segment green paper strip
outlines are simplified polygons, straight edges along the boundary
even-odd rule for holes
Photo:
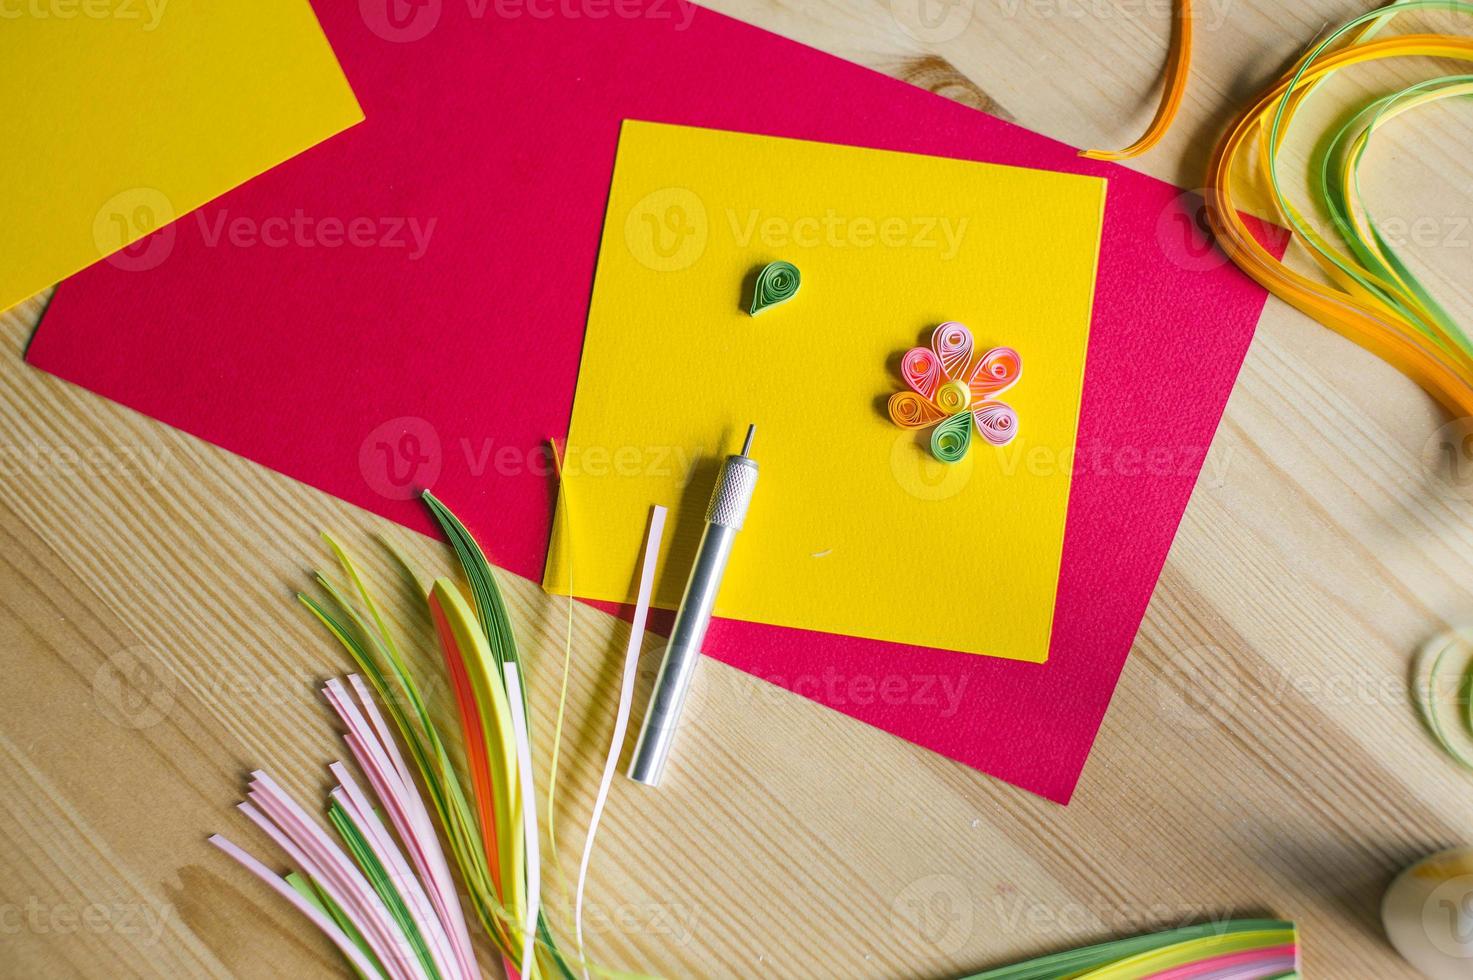
[[[423,699],[403,663],[384,654],[388,639],[377,634],[346,598],[323,574],[317,573],[317,580],[341,614],[341,618],[312,598],[299,594],[298,598],[320,620],[351,655],[378,694],[400,732],[431,795],[431,799],[450,840],[452,850],[469,882],[471,896],[479,916],[488,923],[496,902],[488,872],[473,859],[481,847],[477,825],[446,746],[430,718]],[[351,579],[362,581],[346,555],[337,551]],[[397,690],[389,685],[388,677],[378,660],[383,656],[399,686]],[[406,700],[414,710],[417,727],[403,708]],[[360,638],[366,638],[373,646],[374,654]]]
[[[1367,103],[1326,134],[1317,147],[1308,170],[1314,202],[1323,207],[1349,252],[1340,252],[1310,224],[1304,213],[1290,202],[1281,177],[1281,153],[1295,112],[1330,76],[1299,89],[1301,80],[1321,56],[1349,36],[1348,46],[1368,41],[1399,14],[1414,10],[1443,10],[1473,14],[1473,4],[1460,0],[1394,0],[1390,4],[1352,20],[1324,39],[1297,67],[1287,91],[1299,94],[1279,100],[1262,155],[1272,195],[1279,211],[1300,242],[1310,249],[1324,271],[1343,288],[1350,282],[1390,308],[1447,359],[1473,357],[1473,346],[1465,333],[1394,252],[1363,202],[1360,187],[1360,165],[1371,139],[1381,126],[1407,111],[1448,98],[1468,97],[1472,75],[1455,75],[1428,79]]]
[[[478,826],[447,749],[425,707],[425,703],[405,665],[384,653],[393,641],[379,634],[321,572],[316,577],[336,608],[340,616],[309,597],[298,594],[298,599],[306,605],[353,657],[393,719],[420,772],[451,845],[452,852],[465,877],[476,912],[489,931],[499,906],[481,853]],[[350,578],[359,583],[362,579],[345,553],[333,546]],[[399,687],[392,688],[378,658],[383,657]],[[406,700],[414,710],[413,718],[404,711]]]
[[[775,261],[764,267],[758,276],[755,287],[750,312],[750,316],[756,316],[759,312],[792,299],[798,292],[801,282],[800,271],[792,264],[785,261]]]
[[[1047,955],[1009,966],[972,975],[963,980],[1059,980],[1098,970],[1126,959],[1192,941],[1241,933],[1294,931],[1293,923],[1275,920],[1235,920],[1224,922],[1206,923],[1148,935],[1113,941],[1059,953]]]
[[[451,544],[470,587],[477,617],[486,635],[499,677],[507,662],[521,667],[507,609],[488,560],[470,532],[450,510],[429,492],[424,491],[422,498]]]
[[[1473,640],[1465,631],[1454,631],[1438,637],[1425,646],[1416,659],[1412,687],[1413,700],[1420,716],[1433,738],[1449,757],[1464,768],[1473,769],[1473,695]]]
[[[1226,955],[1296,945],[1296,933],[1292,925],[1284,924],[1283,928],[1263,929],[1207,936],[1140,953],[1100,967],[1081,976],[1078,980],[1146,980],[1164,972],[1197,964]]]
[[[327,606],[299,593],[298,599],[318,618],[353,657],[380,698],[400,732],[422,776],[482,924],[495,936],[494,922],[507,921],[505,909],[499,904],[481,845],[479,826],[446,745],[431,719],[424,700],[361,576],[344,551],[328,536],[329,543],[368,612],[360,614],[346,594],[319,572],[316,577],[331,602]],[[475,615],[497,665],[521,664],[505,601],[486,556],[466,527],[443,504],[427,492],[422,497],[451,544],[471,591]],[[563,980],[576,980],[572,968],[557,946],[545,913],[539,914],[536,929],[538,944],[552,969],[532,971],[539,976],[555,975]],[[414,578],[402,556],[395,557]]]
[[[424,491],[422,498],[451,544],[472,591],[476,614],[502,677],[506,663],[514,664],[525,674],[516,646],[505,601],[489,562],[479,544],[455,514],[429,492]],[[544,911],[539,911],[536,928],[537,936],[557,972],[566,980],[575,980],[572,970],[556,944]],[[524,714],[530,716],[527,688],[522,687],[521,701]]]
[[[963,412],[952,416],[935,427],[931,439],[931,450],[934,457],[944,463],[955,463],[965,456],[969,448],[971,439],[971,413]]]
[[[428,977],[432,980],[442,980],[441,976],[424,938],[395,883],[364,835],[341,805],[334,799],[328,806],[328,818],[340,835],[358,866],[382,901]]]
[[[1473,76],[1463,74],[1427,80],[1371,102],[1359,110],[1341,127],[1330,134],[1320,149],[1317,171],[1311,167],[1315,185],[1335,228],[1358,263],[1310,239],[1310,245],[1350,277],[1397,310],[1440,346],[1446,347],[1449,341],[1466,351],[1473,351],[1468,337],[1404,263],[1377,226],[1369,209],[1363,204],[1359,171],[1372,137],[1385,123],[1412,109],[1450,98],[1466,98],[1473,89]]]
[[[374,953],[353,922],[329,896],[305,876],[293,870],[283,877],[297,893],[334,921],[349,939],[380,972],[373,977],[365,976],[350,959],[344,957],[344,962],[352,972],[362,980],[381,980],[388,976]]]

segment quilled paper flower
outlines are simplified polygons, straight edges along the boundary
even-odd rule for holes
[[[1016,350],[1000,346],[975,356],[970,330],[960,323],[950,322],[939,325],[932,335],[930,348],[914,347],[902,359],[901,373],[910,390],[895,393],[887,403],[891,420],[905,429],[920,429],[935,426],[930,443],[932,455],[941,462],[952,463],[964,458],[970,446],[973,427],[982,439],[995,446],[1005,446],[1016,437],[1018,422],[1014,409],[995,398],[1015,384],[1021,378],[1021,358]]]

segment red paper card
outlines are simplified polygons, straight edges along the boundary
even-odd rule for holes
[[[94,266],[60,288],[27,355],[35,365],[348,500],[422,530],[430,529],[413,491],[429,485],[465,518],[498,564],[532,579],[541,574],[554,492],[543,443],[567,431],[589,294],[620,120],[636,118],[1100,175],[1111,181],[1050,661],[1034,665],[730,621],[712,624],[707,654],[936,751],[1060,802],[1071,796],[1264,304],[1264,294],[1202,244],[1192,197],[1121,167],[1082,160],[1067,146],[721,15],[670,0],[614,4],[603,17],[534,16],[531,8],[478,2],[318,4],[322,23],[364,108],[368,120],[176,223],[173,246]]]

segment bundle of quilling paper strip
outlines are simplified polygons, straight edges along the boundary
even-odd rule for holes
[[[1299,976],[1299,949],[1297,931],[1292,922],[1273,920],[1232,920],[1202,924],[1106,943],[1042,957],[969,977],[965,980],[1290,980]]]

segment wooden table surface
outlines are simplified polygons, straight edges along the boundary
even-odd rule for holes
[[[1473,473],[1441,411],[1396,371],[1271,300],[1075,800],[1064,809],[713,662],[703,666],[677,783],[655,795],[617,780],[590,882],[589,951],[600,964],[673,976],[944,977],[1106,937],[1234,914],[1269,913],[1299,921],[1310,977],[1395,977],[1406,973],[1379,930],[1378,899],[1393,874],[1414,858],[1472,837],[1473,778],[1447,764],[1420,733],[1404,691],[1410,655],[1421,641],[1470,615]],[[43,309],[44,295],[0,316],[0,652],[0,972],[10,976],[93,975],[270,976],[343,972],[335,952],[283,903],[204,842],[219,830],[276,857],[234,810],[246,771],[263,766],[308,800],[319,797],[343,748],[315,685],[349,664],[290,597],[328,557],[316,531],[335,528],[392,590],[374,533],[391,533],[425,569],[450,570],[446,548],[22,365],[22,349]],[[1079,145],[1125,145],[1151,116],[1169,29],[1168,0],[721,0],[721,10]],[[1210,142],[1232,111],[1321,30],[1365,9],[1351,0],[1198,0],[1198,50],[1183,119],[1139,168],[1187,187],[1199,186]],[[1381,212],[1414,233],[1433,288],[1465,323],[1473,312],[1468,144],[1452,112],[1426,118],[1421,138],[1393,130],[1372,176]],[[572,876],[609,719],[609,673],[628,629],[606,615],[578,608],[569,754],[560,791],[564,873]],[[534,667],[534,724],[546,753],[566,606],[523,579],[502,578]],[[400,631],[424,631],[407,603],[391,607]]]

